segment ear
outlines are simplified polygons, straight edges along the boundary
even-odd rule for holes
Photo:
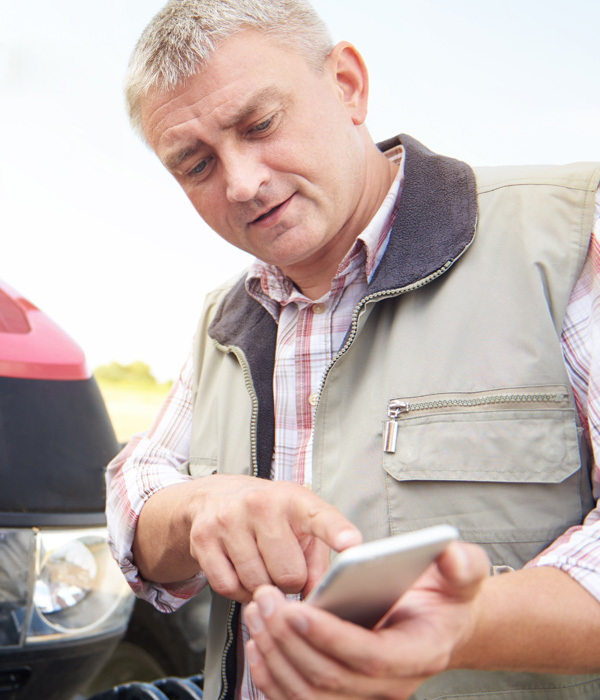
[[[350,110],[352,120],[355,125],[363,124],[366,118],[368,107],[368,93],[369,89],[368,76],[366,65],[361,55],[353,45],[344,41],[336,45],[327,58],[327,64],[343,104]]]

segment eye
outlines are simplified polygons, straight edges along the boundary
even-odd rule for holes
[[[268,119],[255,126],[252,130],[256,132],[261,132],[267,130],[270,125],[272,121],[272,117]]]
[[[260,135],[270,131],[272,127],[274,127],[277,117],[277,115],[272,115],[249,129],[249,135],[255,134]]]
[[[206,168],[208,165],[209,159],[205,159],[201,161],[190,171],[189,175],[198,175],[202,173]]]
[[[208,176],[210,167],[213,160],[213,156],[209,156],[201,160],[192,168],[186,173],[186,176],[192,179],[203,179]]]

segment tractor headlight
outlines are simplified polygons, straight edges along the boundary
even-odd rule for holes
[[[105,527],[76,529],[34,530],[0,529],[0,642],[4,645],[26,645],[57,639],[84,637],[125,630],[133,604],[133,597],[123,577],[109,552]]]

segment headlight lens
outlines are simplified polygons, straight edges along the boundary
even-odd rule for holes
[[[71,607],[82,601],[92,591],[98,568],[94,555],[82,540],[78,539],[62,543],[58,543],[47,558],[35,583],[34,598],[34,603],[39,612],[49,614],[58,612]],[[42,536],[44,540],[49,539]]]
[[[134,599],[122,575],[109,552],[105,527],[73,530],[0,530],[0,641],[5,645],[37,643],[67,637],[71,638],[104,634],[123,629],[127,623]]]

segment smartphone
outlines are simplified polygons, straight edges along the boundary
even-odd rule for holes
[[[440,525],[365,543],[352,547],[335,556],[328,570],[306,599],[306,602],[329,611],[344,619],[368,628],[374,627],[402,595],[449,544],[460,537],[458,530],[451,525]]]

